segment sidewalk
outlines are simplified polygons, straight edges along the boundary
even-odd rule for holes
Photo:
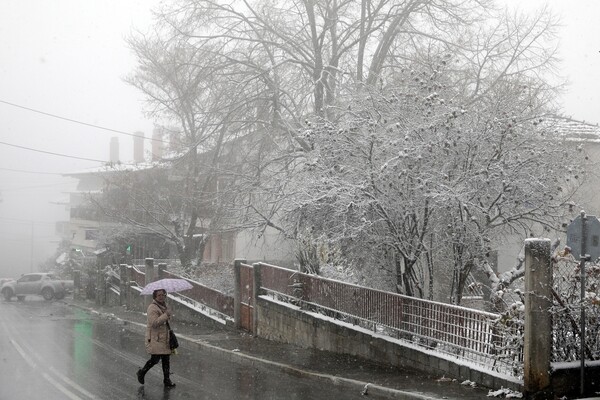
[[[252,365],[259,363],[264,367],[287,371],[291,374],[309,377],[331,384],[340,385],[364,394],[382,398],[412,400],[440,399],[461,400],[488,399],[488,389],[462,385],[461,382],[410,370],[384,366],[365,360],[350,356],[312,349],[307,349],[254,337],[249,334],[231,329],[215,322],[198,325],[185,324],[174,321],[173,327],[180,341],[184,340],[204,351],[216,352],[236,363]],[[145,331],[146,316],[139,312],[128,311],[123,307],[96,307],[94,303],[86,300],[75,300],[71,299],[64,299],[70,305],[90,311],[108,319],[116,319],[129,329]]]

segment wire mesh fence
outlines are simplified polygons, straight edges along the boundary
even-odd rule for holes
[[[581,264],[572,257],[568,256],[559,258],[554,264],[553,269],[554,282],[553,287],[553,306],[551,310],[553,319],[553,347],[552,362],[563,362],[581,360],[582,344],[582,337],[585,337],[584,356],[586,360],[600,360],[600,339],[599,335],[600,321],[600,298],[597,291],[600,287],[600,263],[585,262],[584,298],[582,300],[581,291],[582,284],[581,275]]]

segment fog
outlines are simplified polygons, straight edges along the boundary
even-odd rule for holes
[[[91,2],[75,0],[3,0],[0,4],[0,134],[0,251],[0,277],[16,275],[38,269],[38,264],[53,255],[60,239],[55,232],[55,222],[69,220],[65,203],[68,199],[67,193],[74,188],[74,180],[65,178],[60,174],[99,166],[101,160],[108,161],[110,137],[119,136],[122,161],[132,160],[132,137],[82,124],[94,125],[128,133],[142,131],[149,138],[153,124],[143,116],[142,97],[121,79],[133,70],[134,61],[123,40],[133,27],[146,28],[151,20],[150,9],[159,3],[153,0],[128,1],[108,0]]]
[[[55,232],[55,222],[69,220],[65,203],[76,182],[60,174],[96,167],[109,160],[110,137],[119,136],[121,161],[132,161],[132,137],[102,128],[129,133],[142,130],[149,139],[153,123],[143,116],[143,98],[136,90],[123,82],[122,78],[134,69],[134,60],[123,39],[135,27],[143,31],[147,29],[151,20],[150,10],[159,4],[159,0],[105,0],[92,2],[77,0],[3,0],[0,4],[0,194],[0,252],[3,256],[0,265],[0,277],[16,275],[38,269],[38,264],[53,255],[60,238]],[[597,114],[598,94],[600,90],[599,45],[600,27],[595,20],[600,10],[600,4],[592,0],[577,0],[570,2],[555,0],[548,3],[562,18],[561,39],[562,74],[571,80],[571,86],[562,98],[565,114],[577,119],[595,123],[600,120]],[[504,0],[508,6],[540,7],[543,1]]]

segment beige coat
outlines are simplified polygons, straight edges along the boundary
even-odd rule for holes
[[[168,319],[167,308],[160,305],[154,300],[148,307],[147,312],[147,326],[145,338],[145,345],[147,353],[159,355],[166,354],[171,354],[171,350],[169,344],[169,330],[167,325]]]

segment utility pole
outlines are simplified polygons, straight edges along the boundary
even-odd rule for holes
[[[34,221],[31,221],[31,233],[30,252],[30,272],[33,272],[33,266],[34,246]]]

